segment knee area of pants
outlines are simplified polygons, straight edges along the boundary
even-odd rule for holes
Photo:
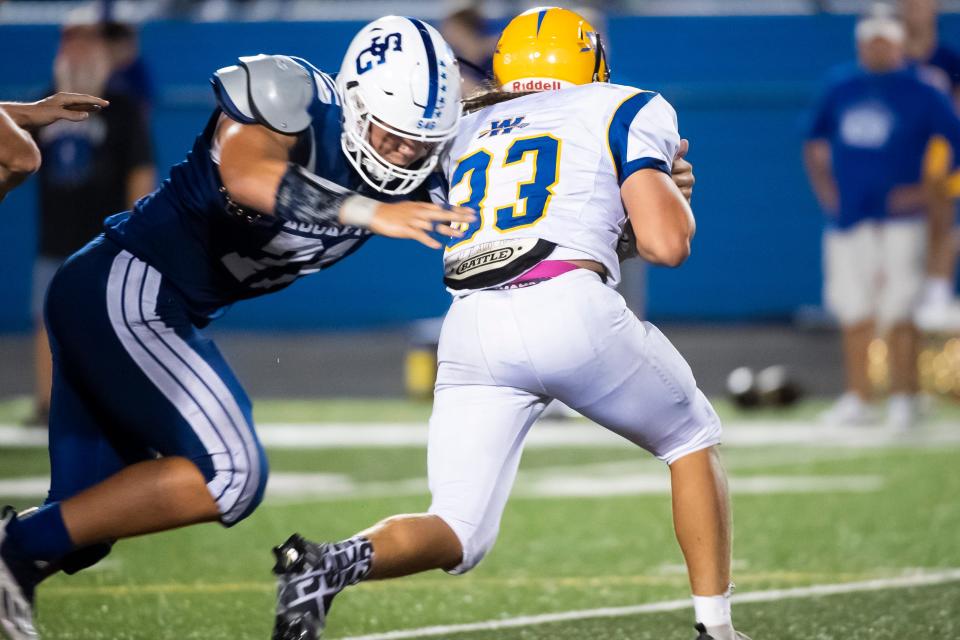
[[[449,572],[458,575],[465,574],[476,567],[493,547],[497,536],[495,531],[492,535],[482,535],[475,531],[472,535],[462,536],[458,533],[458,537],[460,540],[463,554],[461,563]]]
[[[459,540],[462,551],[461,563],[446,572],[456,575],[464,574],[477,566],[494,545],[498,532],[498,527],[490,531],[484,531],[479,524],[468,522],[451,514],[446,514],[441,510],[431,507],[430,514],[441,518],[450,528]]]
[[[263,501],[269,475],[268,461],[262,447],[258,447],[257,454],[249,465],[239,466],[229,464],[217,465],[209,456],[195,461],[203,472],[205,466],[213,469],[211,474],[204,473],[207,482],[221,515],[220,523],[229,528],[249,517]],[[239,485],[245,489],[232,500],[219,499],[213,487],[221,487],[228,484]],[[237,513],[239,502],[245,502],[242,512]],[[256,483],[251,482],[255,477]]]

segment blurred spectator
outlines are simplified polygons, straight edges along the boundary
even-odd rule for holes
[[[868,404],[871,389],[867,369],[869,345],[877,333],[888,337],[891,385],[887,423],[904,429],[916,420],[918,336],[912,318],[923,286],[927,241],[926,217],[929,199],[923,180],[923,156],[932,137],[944,136],[955,149],[960,148],[960,123],[947,96],[923,81],[905,62],[905,26],[890,13],[877,11],[861,19],[855,28],[859,67],[844,69],[834,77],[815,108],[804,153],[811,184],[829,221],[824,240],[825,300],[842,325],[847,390],[823,418],[834,423],[865,423],[875,418]]]
[[[33,103],[0,103],[0,203],[5,198],[6,194],[38,169],[41,163],[40,151],[29,132],[59,120],[79,121],[88,118],[90,113],[108,105],[107,101],[93,96],[78,94],[59,93]]]
[[[916,64],[925,80],[954,97],[955,101],[960,102],[960,52],[953,48],[939,42],[938,25],[938,0],[900,0],[900,9],[906,32],[905,50],[907,59]]]
[[[147,116],[154,101],[154,90],[149,68],[140,54],[139,37],[135,27],[125,23],[110,21],[103,24],[103,35],[106,42],[112,70],[106,85],[106,92],[112,95],[124,95],[138,102]]]
[[[942,327],[950,323],[953,316],[960,315],[955,309],[954,296],[958,249],[960,249],[960,236],[955,228],[956,206],[954,200],[945,197],[931,203],[930,226],[930,249],[928,261],[928,277],[918,317],[921,326],[932,328]],[[921,77],[951,96],[956,105],[960,105],[960,52],[941,43],[938,32],[938,0],[900,0],[900,7],[906,29],[906,53],[908,58],[916,64]]]
[[[130,208],[136,200],[154,189],[156,178],[149,132],[139,104],[127,96],[106,91],[111,107],[80,122],[59,122],[40,131],[37,138],[44,161],[39,172],[39,254],[34,268],[33,311],[36,321],[35,347],[36,369],[36,419],[43,422],[49,406],[50,384],[50,356],[42,320],[43,299],[49,281],[63,260],[100,233],[103,219],[108,215]],[[54,79],[58,90],[98,94],[105,90],[112,71],[110,53],[101,25],[72,25],[64,28],[54,66]]]
[[[440,30],[444,38],[450,45],[461,62],[461,73],[463,80],[463,95],[468,97],[492,78],[492,58],[498,35],[492,31],[486,19],[477,8],[471,6],[460,10],[450,15],[443,21]]]

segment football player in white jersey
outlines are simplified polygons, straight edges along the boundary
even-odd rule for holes
[[[667,462],[671,471],[675,530],[689,570],[699,640],[747,640],[732,625],[730,611],[731,522],[725,475],[715,451],[722,432],[719,420],[682,357],[657,328],[636,318],[614,288],[620,277],[618,246],[624,244],[650,262],[676,267],[688,257],[695,226],[689,203],[671,177],[671,167],[682,149],[675,112],[661,95],[611,83],[601,40],[593,28],[576,13],[556,8],[539,8],[520,15],[503,32],[493,61],[498,89],[467,101],[467,115],[442,162],[441,176],[431,193],[436,200],[475,209],[480,214],[460,238],[450,240],[445,256],[445,283],[455,298],[440,336],[438,372],[428,446],[429,484],[433,500],[428,513],[391,517],[345,541],[319,545],[295,536],[276,549],[279,588],[275,640],[311,639],[322,629],[331,600],[342,588],[363,580],[394,577],[440,568],[457,575],[472,569],[492,547],[521,456],[525,436],[548,402],[555,398]],[[625,227],[635,236],[622,244]]]

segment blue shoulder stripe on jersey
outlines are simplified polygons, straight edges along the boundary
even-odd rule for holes
[[[295,61],[309,71],[313,72],[318,76],[319,76],[330,93],[334,104],[339,104],[339,99],[335,85],[329,75],[322,71],[305,59],[297,56],[289,56]]]
[[[547,12],[547,9],[543,9],[538,13],[537,26],[536,35],[538,38],[541,26]]]
[[[627,159],[629,132],[633,121],[641,109],[659,94],[652,92],[643,91],[633,95],[622,102],[615,112],[611,120],[608,131],[608,144],[616,170],[618,182],[622,185],[627,176],[624,165],[630,163]],[[645,167],[637,167],[634,171]]]
[[[631,175],[637,171],[650,168],[656,169],[668,175],[672,175],[671,169],[666,162],[658,158],[646,157],[641,157],[629,161],[621,167],[619,181],[621,185]]]
[[[257,121],[255,117],[250,117],[242,113],[230,97],[228,92],[225,89],[221,80],[215,74],[210,80],[213,87],[216,99],[219,107],[225,113],[233,120],[246,124],[255,124]]]
[[[417,29],[423,41],[427,57],[429,77],[429,87],[427,103],[424,109],[424,118],[433,118],[436,108],[438,93],[438,66],[436,53],[432,39],[424,23],[417,19],[409,17],[407,19],[411,21]]]

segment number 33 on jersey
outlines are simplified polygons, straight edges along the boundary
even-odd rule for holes
[[[476,209],[479,218],[466,229],[463,238],[451,239],[444,256],[448,270],[475,256],[490,254],[494,259],[507,256],[506,245],[530,247],[525,239],[539,239],[557,246],[550,254],[551,259],[593,259],[605,265],[611,286],[619,282],[619,265],[615,248],[626,219],[620,196],[620,185],[633,173],[644,168],[669,173],[680,142],[675,111],[659,94],[620,85],[597,83],[518,97],[464,116],[457,136],[441,163],[442,177],[430,191],[434,200]],[[453,294],[463,294],[476,287],[452,288]]]

